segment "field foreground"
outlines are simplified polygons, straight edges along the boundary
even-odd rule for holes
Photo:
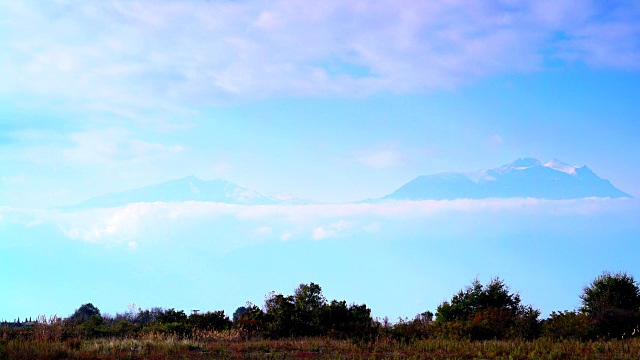
[[[540,359],[550,360],[559,359],[640,359],[640,339],[601,341],[576,341],[572,340],[558,341],[543,339],[532,341],[459,341],[427,339],[407,343],[386,338],[379,339],[375,342],[365,343],[325,338],[311,338],[276,340],[232,340],[182,339],[171,337],[150,337],[146,339],[110,339],[50,341],[23,339],[0,340],[0,360],[35,359],[53,360],[58,359],[152,359],[160,360],[169,359],[499,359],[512,360],[525,359],[529,360]]]

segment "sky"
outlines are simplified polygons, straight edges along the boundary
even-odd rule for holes
[[[497,275],[543,313],[578,308],[581,289],[603,271],[624,271],[639,277],[640,201],[633,199],[585,199],[556,201],[536,199],[468,200],[354,204],[362,199],[383,197],[420,175],[500,167],[523,156],[587,166],[627,194],[640,195],[640,3],[629,1],[370,1],[217,1],[213,0],[85,1],[0,1],[0,290],[0,319],[56,314],[65,317],[87,301],[109,314],[127,311],[127,304],[232,312],[248,300],[260,305],[269,290],[291,295],[299,283],[318,282],[327,298],[367,304],[377,317],[410,317],[431,310],[477,278],[486,283]],[[267,195],[283,193],[318,202],[301,206],[246,206],[209,203],[136,203],[117,208],[65,211],[58,208],[92,198],[193,175],[204,180],[220,178]]]

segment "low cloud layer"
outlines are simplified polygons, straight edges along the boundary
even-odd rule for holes
[[[161,238],[170,239],[179,238],[188,243],[193,236],[198,241],[211,241],[212,245],[227,249],[247,246],[257,241],[329,240],[334,239],[347,240],[351,237],[388,237],[397,232],[407,232],[424,236],[468,236],[495,231],[522,232],[528,227],[544,227],[546,222],[561,223],[567,218],[594,219],[625,214],[619,221],[624,223],[625,219],[640,211],[638,200],[621,199],[617,200],[592,198],[576,200],[504,199],[433,201],[393,201],[371,204],[355,204],[247,206],[205,202],[156,203],[137,203],[118,208],[85,210],[76,212],[19,210],[7,207],[0,209],[0,223],[30,227],[42,225],[53,225],[69,239],[112,246],[128,246],[132,251],[153,244],[154,239]],[[214,240],[199,239],[202,234],[217,234]]]

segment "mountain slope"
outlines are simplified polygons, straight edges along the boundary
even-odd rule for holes
[[[118,193],[109,194],[93,198],[76,205],[65,207],[63,209],[94,208],[114,207],[139,202],[168,202],[199,201],[216,202],[232,204],[250,205],[297,204],[306,202],[295,198],[283,199],[277,196],[268,196],[242,187],[222,179],[206,180],[201,180],[193,176],[180,179],[172,180],[162,183]]]
[[[585,166],[580,167],[569,165],[555,159],[543,164],[536,159],[524,158],[498,168],[483,170],[471,173],[447,173],[418,177],[382,199],[411,200],[438,200],[467,198],[471,199],[492,198],[504,198],[527,197],[549,199],[573,199],[589,197],[601,197],[618,198],[631,196],[614,187],[610,182],[599,177]]]

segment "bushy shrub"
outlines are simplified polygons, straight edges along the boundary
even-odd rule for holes
[[[75,322],[79,324],[83,322],[88,321],[93,317],[101,318],[100,310],[91,303],[87,303],[80,306],[69,318],[69,320]]]
[[[507,285],[500,278],[494,278],[485,287],[476,278],[471,285],[464,290],[460,290],[451,300],[443,302],[438,308],[436,314],[436,321],[440,322],[461,321],[469,320],[478,313],[488,309],[496,309],[509,311],[515,315],[520,305],[520,298],[518,294],[511,294]]]
[[[514,339],[532,340],[539,337],[542,331],[542,321],[539,319],[540,311],[530,306],[521,306],[514,319],[513,324],[508,333],[508,337]]]
[[[426,339],[434,335],[435,329],[435,325],[433,322],[433,314],[427,311],[416,316],[413,320],[409,321],[408,319],[401,319],[391,328],[391,335],[394,339],[405,342],[410,342],[422,339]]]
[[[529,306],[522,306],[519,294],[512,294],[506,284],[500,278],[494,278],[484,287],[477,278],[466,289],[461,290],[448,301],[443,302],[438,308],[436,314],[436,334],[441,337],[453,339],[465,338],[475,340],[480,340],[514,338],[534,338],[539,332],[539,311]]]
[[[208,312],[201,314],[193,314],[188,317],[187,324],[193,329],[203,330],[218,331],[227,330],[231,328],[232,323],[229,318],[225,315],[224,311],[215,311],[213,312]]]
[[[435,322],[434,333],[435,337],[440,339],[457,340],[466,339],[470,339],[471,333],[471,322],[467,321],[450,321],[446,322]]]
[[[631,334],[632,330],[640,323],[640,289],[633,276],[623,273],[610,273],[606,272],[594,279],[590,285],[584,287],[581,297],[582,303],[581,311],[588,315],[590,325],[594,334],[603,337],[618,338],[626,334]]]
[[[561,312],[552,312],[547,320],[544,321],[542,327],[542,336],[555,339],[570,339],[583,340],[589,337],[589,321],[586,314],[573,311],[565,311]]]
[[[233,323],[233,327],[240,332],[243,338],[246,338],[262,334],[265,329],[265,313],[257,306],[247,301],[247,305],[242,308],[244,309]]]
[[[176,311],[173,307],[158,314],[158,321],[163,324],[178,323],[183,323],[187,321],[187,316],[183,310]]]

